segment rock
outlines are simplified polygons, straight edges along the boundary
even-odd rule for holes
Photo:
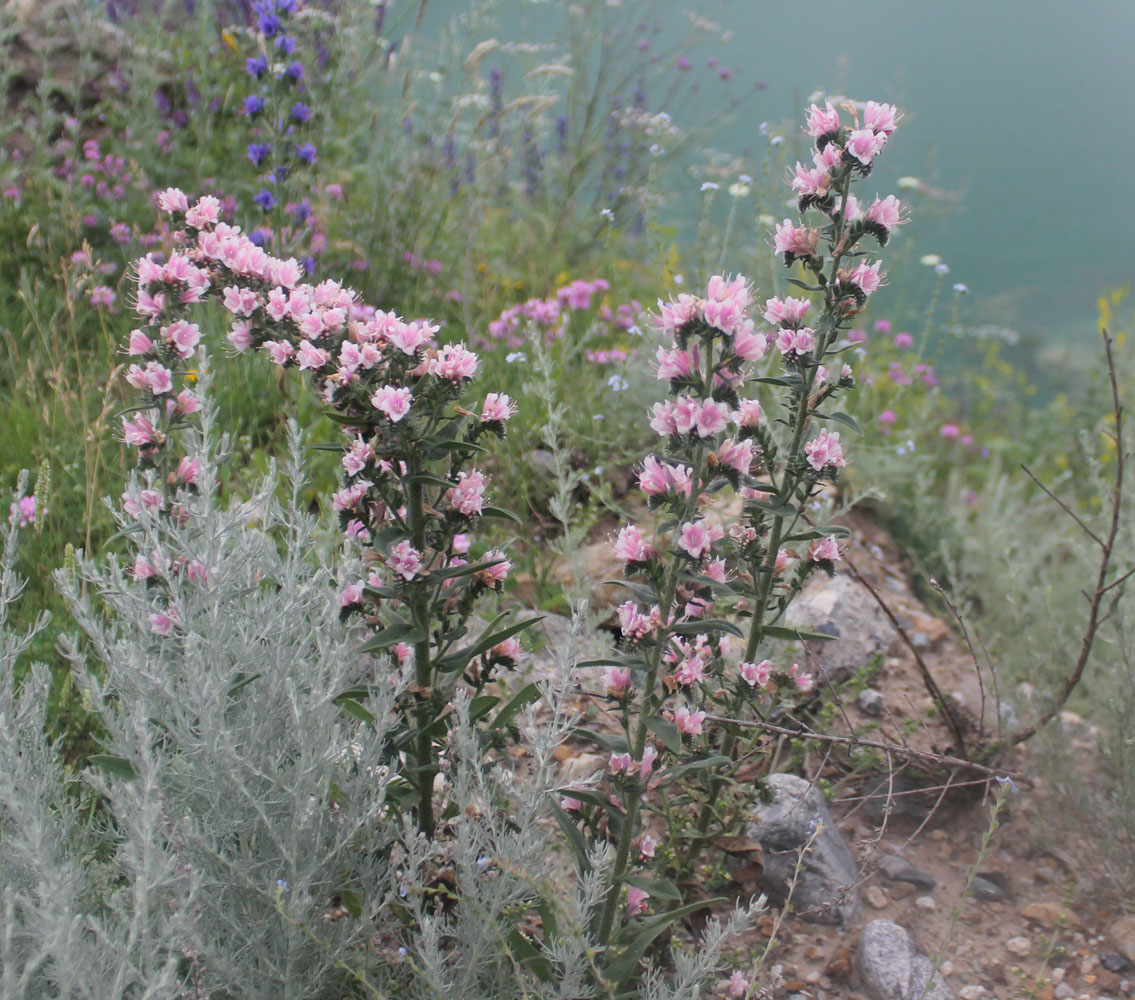
[[[925,818],[928,810],[920,800],[919,787],[901,774],[889,775],[885,774],[868,781],[863,790],[865,815],[876,826],[882,825],[885,816],[890,820],[902,817],[919,822]]]
[[[1000,902],[1006,898],[1006,893],[997,883],[983,876],[975,875],[971,884],[971,892],[976,899],[989,902]]]
[[[1053,994],[1054,1000],[1068,1000],[1075,996],[1075,991],[1068,983],[1061,983],[1055,987]]]
[[[1129,959],[1135,961],[1135,915],[1127,915],[1117,919],[1108,926],[1108,936],[1117,948],[1119,952]]]
[[[839,636],[837,641],[818,641],[807,643],[809,665],[814,665],[818,684],[845,679],[889,647],[895,635],[893,628],[874,601],[850,576],[840,575],[833,578],[815,578],[790,605],[785,622],[787,626]]]
[[[884,909],[889,903],[889,899],[886,893],[879,886],[871,886],[866,889],[864,894],[868,902],[872,906],[877,909]]]
[[[1131,971],[1135,969],[1135,965],[1124,956],[1114,953],[1106,953],[1100,956],[1100,965],[1109,972],[1121,975]]]
[[[936,901],[930,896],[924,895],[916,898],[914,902],[915,906],[920,909],[926,911],[932,911],[936,909]]]
[[[852,887],[858,878],[858,868],[854,855],[840,834],[819,791],[810,783],[794,774],[778,773],[770,776],[766,781],[775,798],[769,805],[758,803],[746,828],[746,836],[760,843],[764,851],[764,866],[760,886],[774,902],[784,903],[791,889],[793,907],[804,919],[837,924],[851,921],[858,907],[858,892]],[[800,849],[810,843],[801,865],[796,886],[792,890]]]
[[[861,931],[858,955],[858,966],[862,983],[868,994],[875,1000],[952,1000],[952,994],[940,972],[934,972],[931,978],[932,966],[930,960],[918,951],[906,930],[894,922],[883,919],[877,919],[868,923]]]
[[[1029,955],[1031,951],[1031,943],[1028,938],[1022,936],[1018,936],[1008,939],[1005,943],[1005,949],[1012,954],[1019,957],[1025,957]]]
[[[879,717],[884,711],[884,697],[878,690],[869,687],[859,692],[856,698],[857,705],[861,711],[870,716]]]
[[[892,881],[907,883],[924,892],[930,892],[936,887],[937,883],[934,877],[909,866],[905,860],[895,854],[879,861],[879,869]]]
[[[980,985],[969,985],[959,989],[958,994],[959,1000],[978,1000],[987,995],[987,991],[985,987]]]
[[[1050,900],[1034,902],[1021,907],[1020,912],[1023,917],[1050,929],[1059,926],[1068,926],[1077,923],[1076,918],[1069,909],[1059,902]]]

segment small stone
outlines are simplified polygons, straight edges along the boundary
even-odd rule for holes
[[[877,909],[884,909],[889,903],[889,899],[885,891],[877,886],[870,886],[865,891],[865,897],[870,905]]]
[[[1100,963],[1103,968],[1110,972],[1121,975],[1132,971],[1135,965],[1124,956],[1116,953],[1106,953],[1100,956]]]
[[[884,698],[881,692],[873,688],[867,688],[857,694],[856,701],[857,705],[861,711],[868,715],[877,717],[882,714],[884,707]]]
[[[938,971],[940,971],[943,976],[948,976],[952,974],[953,970],[953,966],[951,961],[948,959],[943,961],[942,961],[938,967]]]
[[[1054,928],[1058,926],[1066,926],[1076,923],[1074,915],[1060,902],[1049,900],[1033,902],[1022,907],[1020,913],[1025,918],[1048,928]]]
[[[1006,949],[1012,954],[1023,958],[1031,953],[1031,942],[1026,937],[1019,936],[1008,939],[1005,944]]]
[[[818,970],[811,970],[805,977],[805,982],[812,984],[818,984],[823,974]]]
[[[1053,994],[1054,1000],[1068,1000],[1075,996],[1075,991],[1071,986],[1066,983],[1060,983],[1055,988]]]
[[[1005,899],[1005,891],[993,881],[983,876],[974,875],[971,885],[971,890],[975,898],[983,901],[998,902]]]
[[[980,985],[969,985],[960,988],[958,991],[958,997],[962,1000],[978,1000],[987,995],[987,991],[985,987]]]
[[[914,902],[916,907],[925,911],[931,911],[936,910],[936,901],[930,896],[924,895],[916,898]]]

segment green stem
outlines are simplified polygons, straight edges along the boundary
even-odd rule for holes
[[[417,732],[416,771],[415,779],[419,795],[418,828],[428,836],[433,836],[435,825],[433,806],[433,783],[438,770],[433,751],[433,743],[428,731],[431,723],[433,698],[429,632],[428,595],[420,584],[411,586],[410,604],[413,625],[423,631],[423,638],[415,644],[415,711]],[[412,545],[421,553],[425,548],[425,520],[422,483],[417,480],[417,462],[410,461],[408,470],[407,509]]]

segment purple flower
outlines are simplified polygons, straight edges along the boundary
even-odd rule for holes
[[[290,118],[296,122],[305,122],[309,120],[311,116],[310,108],[304,102],[298,102],[290,109]]]
[[[259,95],[254,94],[245,97],[243,105],[245,115],[251,118],[264,111],[265,105],[263,98]]]
[[[263,13],[258,19],[258,30],[267,37],[271,37],[278,33],[281,29],[281,24],[279,18],[273,13]]]
[[[317,155],[317,147],[310,143],[302,143],[297,150],[297,155],[301,162],[309,165],[315,162]]]
[[[271,146],[266,143],[253,143],[248,145],[247,150],[247,154],[249,159],[255,166],[259,166],[271,153]]]
[[[266,189],[261,189],[254,197],[253,201],[265,211],[269,211],[275,205],[276,199],[274,195]]]
[[[305,73],[305,68],[302,62],[294,61],[289,65],[285,71],[285,76],[297,83],[304,79]]]
[[[250,57],[246,59],[246,71],[253,77],[257,79],[261,78],[268,71],[268,62],[265,56],[262,55],[254,57]]]

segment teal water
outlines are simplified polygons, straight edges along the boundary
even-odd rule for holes
[[[950,280],[964,283],[972,290],[965,311],[971,321],[996,323],[1019,330],[1028,340],[1063,343],[1094,339],[1097,295],[1135,278],[1135,207],[1127,181],[1135,171],[1135,1],[1101,0],[1075,4],[1053,0],[865,0],[853,4],[816,0],[806,5],[738,0],[713,0],[698,9],[737,33],[722,48],[722,62],[769,83],[761,96],[778,118],[798,118],[802,99],[816,89],[832,89],[860,99],[874,98],[899,104],[907,114],[876,174],[882,194],[884,181],[914,174],[962,197],[943,217],[914,218],[909,229],[921,253],[937,252],[951,266]],[[752,147],[746,123],[738,122],[729,131],[729,142]]]

